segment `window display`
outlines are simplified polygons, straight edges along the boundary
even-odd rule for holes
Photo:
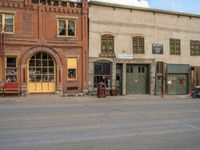
[[[7,69],[6,72],[6,82],[16,82],[17,80],[17,76],[16,69]]]
[[[36,55],[32,56],[29,62],[29,81],[32,82],[54,82],[54,62],[50,56],[49,57],[46,53],[40,52],[42,53],[37,53]]]
[[[17,82],[17,75],[16,62],[16,58],[12,57],[7,57],[6,60],[6,82]]]

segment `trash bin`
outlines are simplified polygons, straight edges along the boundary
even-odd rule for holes
[[[111,92],[111,93],[112,96],[116,96],[117,94],[117,90],[116,89],[112,89]]]
[[[106,84],[102,82],[101,81],[98,85],[97,90],[97,97],[100,98],[106,98]]]

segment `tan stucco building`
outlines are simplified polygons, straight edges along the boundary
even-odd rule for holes
[[[90,1],[89,8],[89,91],[96,91],[97,84],[102,81],[106,83],[108,90],[117,89],[118,94],[159,94],[163,93],[170,94],[188,94],[192,86],[200,84],[200,27],[200,15],[189,14],[157,10],[153,9],[133,7]]]

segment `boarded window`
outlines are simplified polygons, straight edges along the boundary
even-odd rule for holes
[[[30,14],[27,14],[23,15],[23,34],[26,35],[31,35],[32,31],[32,23],[31,22],[32,18]]]

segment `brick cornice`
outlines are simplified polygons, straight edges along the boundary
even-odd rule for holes
[[[30,4],[28,4],[17,2],[0,2],[0,8],[11,9],[23,9],[29,11],[36,11],[40,8],[41,11],[44,12],[60,13],[67,14],[78,14],[78,15],[82,14],[82,8],[72,8],[62,7],[47,5]]]
[[[25,5],[23,4],[25,3],[17,2],[0,2],[0,6],[1,8],[5,8],[18,9],[23,9]]]
[[[81,14],[81,8],[71,8],[61,7],[55,6],[51,6],[45,5],[47,6],[41,6],[41,8],[47,12],[57,13],[70,14]]]

